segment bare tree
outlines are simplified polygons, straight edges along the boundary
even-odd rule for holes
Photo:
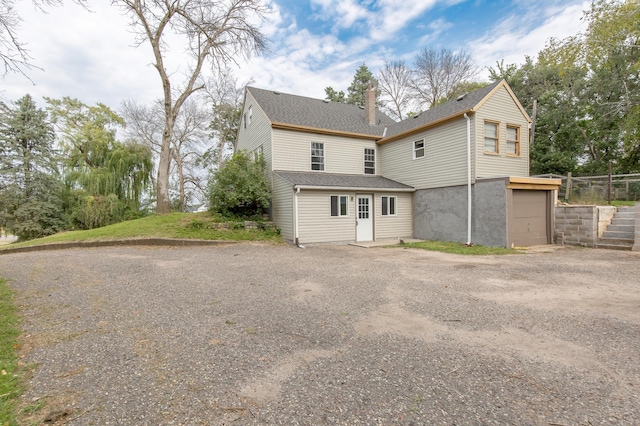
[[[252,19],[262,18],[269,9],[259,0],[112,0],[112,4],[120,6],[131,18],[131,25],[136,32],[138,45],[149,42],[154,55],[154,65],[160,76],[163,92],[163,105],[164,121],[157,173],[157,198],[156,211],[161,214],[168,213],[171,209],[169,194],[169,181],[171,161],[171,142],[177,117],[186,100],[194,93],[205,88],[200,77],[206,63],[220,67],[241,55],[248,56],[253,53],[265,50],[267,41]],[[181,74],[169,72],[165,65],[165,54],[168,48],[168,36],[182,37],[186,44],[186,67],[182,81],[178,81]]]
[[[443,48],[439,50],[432,48],[425,48],[415,57],[415,68],[413,72],[412,88],[417,99],[427,104],[428,109],[437,104],[441,98],[446,98],[459,84],[472,78],[477,72],[475,63],[471,55],[465,51],[454,52],[449,49]]]
[[[205,171],[200,167],[202,156],[210,144],[209,125],[212,119],[212,113],[195,99],[191,98],[186,100],[175,120],[171,141],[170,158],[170,172],[169,187],[175,190],[172,204],[180,210],[187,210],[190,199],[194,198],[203,199],[204,193]],[[162,137],[164,126],[164,114],[161,100],[150,106],[139,105],[132,100],[123,102],[121,110],[127,124],[126,131],[127,137],[150,147],[156,157],[159,157],[162,147]]]
[[[26,71],[36,67],[31,62],[31,58],[25,45],[19,40],[18,33],[22,20],[15,8],[16,0],[0,0],[0,62],[4,69],[3,76],[10,72],[19,73],[28,78]],[[59,6],[63,4],[62,0],[31,0],[35,8],[42,10],[47,6]],[[86,0],[75,0],[76,3],[86,7]]]
[[[212,135],[216,141],[215,145],[208,151],[206,156],[213,159],[214,164],[219,167],[223,164],[225,151],[235,151],[237,139],[236,138],[241,119],[243,96],[245,87],[252,84],[253,80],[249,80],[243,84],[238,84],[237,80],[227,67],[219,73],[215,78],[210,80],[207,85],[207,94],[209,99],[212,104],[213,114],[213,119],[210,124]]]
[[[394,60],[392,61],[385,61],[384,67],[378,72],[378,86],[381,91],[381,102],[383,103],[385,111],[393,118],[400,120],[405,119],[409,111],[414,97],[412,91],[411,72],[403,60]]]

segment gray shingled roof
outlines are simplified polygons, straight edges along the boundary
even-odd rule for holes
[[[357,188],[383,190],[413,190],[411,186],[405,185],[382,176],[372,175],[356,175],[318,172],[304,172],[274,171],[274,173],[293,185],[333,188]]]
[[[386,127],[396,123],[381,111],[376,110],[376,117],[379,124],[374,126],[368,124],[365,115],[365,110],[356,106],[293,95],[251,87],[246,87],[268,117],[271,122],[310,127],[313,128],[375,136],[381,137]]]
[[[481,101],[497,86],[502,82],[498,81],[475,91],[468,93],[460,100],[453,100],[441,105],[434,107],[415,116],[396,123],[389,127],[385,137],[388,138],[413,129],[424,126],[441,119],[463,113],[472,109]]]

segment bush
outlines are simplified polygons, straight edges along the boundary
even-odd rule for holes
[[[264,174],[264,161],[260,158],[253,160],[251,155],[245,151],[241,151],[236,154],[210,177],[208,194],[210,212],[227,217],[249,218],[262,215],[268,211],[270,200],[270,196],[267,179]]]

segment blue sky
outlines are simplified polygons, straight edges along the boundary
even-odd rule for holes
[[[387,59],[404,59],[410,65],[418,51],[426,47],[444,47],[454,50],[465,49],[473,55],[478,65],[478,80],[486,79],[486,68],[503,59],[507,63],[522,63],[526,55],[534,56],[551,37],[562,38],[585,30],[580,18],[590,2],[572,0],[506,1],[470,0],[274,0],[272,4],[273,10],[261,27],[271,41],[269,53],[239,63],[235,71],[239,83],[252,79],[255,86],[313,97],[324,97],[324,88],[330,85],[337,89],[345,89],[350,83],[357,67],[364,62],[375,73]],[[124,99],[134,99],[141,103],[148,103],[161,96],[159,77],[151,65],[152,57],[148,44],[133,48],[134,38],[129,31],[126,17],[106,2],[92,4],[90,13],[68,0],[63,7],[53,8],[46,14],[36,11],[29,0],[21,0],[20,10],[23,20],[20,37],[28,45],[34,64],[41,68],[28,71],[33,83],[19,75],[8,75],[0,83],[0,98],[14,101],[28,92],[40,102],[43,96],[53,97],[72,96],[88,103],[103,102],[116,110]],[[179,74],[182,59],[178,48],[171,55],[170,67]]]

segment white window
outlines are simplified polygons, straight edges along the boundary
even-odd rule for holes
[[[243,115],[243,128],[246,129],[247,127],[247,115],[246,111]]]
[[[253,151],[254,161],[257,161],[262,159],[263,157],[263,145],[260,145]]]
[[[499,153],[499,123],[493,122],[485,121],[484,126],[484,151],[490,153]]]
[[[520,156],[520,127],[507,125],[506,132],[506,154],[514,156]]]
[[[382,207],[381,212],[382,216],[396,216],[396,211],[397,197],[393,196],[382,196],[381,199],[382,203]]]
[[[364,151],[364,173],[367,174],[375,174],[375,149],[365,148]]]
[[[413,158],[415,159],[422,158],[425,156],[425,152],[424,139],[416,141],[413,144]]]
[[[248,111],[248,120],[247,125],[250,125],[252,121],[252,107],[250,104]]]
[[[331,216],[334,217],[344,216],[348,216],[348,196],[344,195],[338,196],[331,196]]]
[[[324,171],[324,143],[311,142],[311,170]]]

